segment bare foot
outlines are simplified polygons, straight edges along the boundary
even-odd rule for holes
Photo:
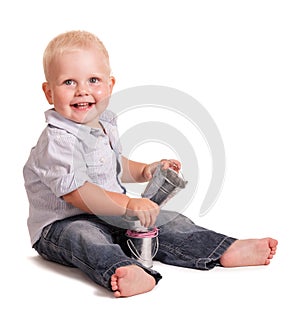
[[[220,259],[221,265],[225,267],[252,266],[268,265],[276,252],[278,241],[274,239],[270,238],[264,238],[262,239],[257,239],[237,240],[228,248]]]
[[[118,268],[117,268],[115,272],[111,277],[111,286],[115,297],[127,297],[147,292],[151,290],[155,287],[156,283],[154,277],[145,272],[142,268],[136,265],[130,265]]]

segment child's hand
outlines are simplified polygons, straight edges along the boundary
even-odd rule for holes
[[[159,213],[160,209],[158,205],[150,200],[146,198],[131,198],[127,204],[126,215],[132,217],[138,217],[142,226],[147,228],[155,225],[156,219]]]
[[[170,168],[177,172],[177,173],[179,172],[181,168],[181,164],[178,160],[172,159],[162,159],[161,162],[162,166],[163,164],[163,169],[167,169]]]
[[[151,179],[154,172],[157,166],[160,164],[162,165],[163,169],[167,169],[170,168],[177,172],[178,173],[181,168],[181,163],[178,161],[174,159],[163,159],[159,162],[156,162],[146,165],[145,169],[144,167],[143,175],[146,181],[148,181]]]

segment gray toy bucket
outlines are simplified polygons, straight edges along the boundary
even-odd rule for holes
[[[147,232],[140,232],[129,230],[127,230],[126,235],[128,237],[127,244],[129,249],[131,253],[131,257],[135,259],[145,266],[145,267],[150,268],[153,266],[153,259],[157,253],[159,244],[158,239],[158,230],[159,229],[155,228]]]
[[[178,173],[171,169],[162,169],[161,165],[156,168],[156,169],[151,180],[148,183],[144,191],[141,196],[144,198],[148,198],[159,205],[161,207],[164,205],[181,190],[184,189],[187,183],[184,179],[182,174]]]

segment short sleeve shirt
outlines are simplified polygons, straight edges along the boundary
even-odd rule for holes
[[[118,134],[115,114],[107,110],[101,114],[99,121],[103,127],[95,129],[72,121],[65,118],[52,109],[45,112],[47,126],[42,133],[36,145],[31,151],[23,170],[26,190],[29,202],[29,208],[28,227],[32,245],[38,240],[44,227],[52,222],[82,213],[83,211],[64,201],[61,197],[79,188],[86,182],[91,182],[107,190],[122,193],[126,192],[120,180],[122,170],[121,161],[121,147]]]

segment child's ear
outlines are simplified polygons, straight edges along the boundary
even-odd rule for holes
[[[49,104],[53,104],[53,101],[52,92],[49,86],[49,83],[48,82],[44,82],[42,85],[42,90],[43,88],[44,93]]]
[[[114,76],[110,76],[109,79],[110,95],[112,92],[113,88],[115,84],[115,77]]]

